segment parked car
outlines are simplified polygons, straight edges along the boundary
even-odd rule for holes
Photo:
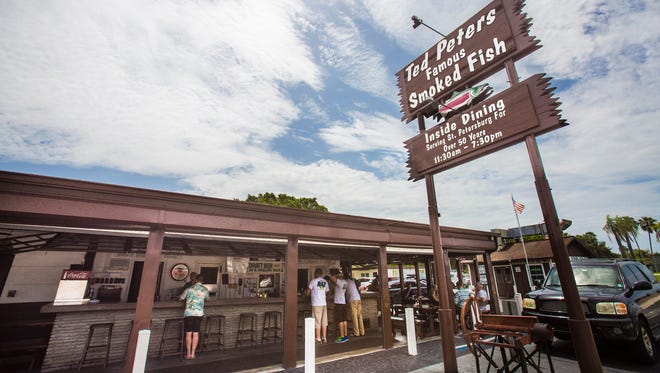
[[[360,285],[359,286],[359,290],[362,292],[367,291],[367,289],[372,282],[374,278],[373,278],[362,277],[357,279]]]
[[[415,279],[406,279],[404,282],[404,292],[408,285],[410,285],[412,289],[412,296],[416,297],[420,295],[425,297],[428,296],[426,280],[420,280],[420,292],[417,291],[417,284]],[[393,281],[389,283],[390,301],[394,304],[403,303],[401,292],[400,282],[398,279]]]
[[[594,337],[598,339],[623,341],[630,343],[642,361],[653,363],[659,358],[656,343],[660,337],[660,283],[646,266],[636,261],[624,260],[587,259],[572,262],[573,272],[586,318],[590,323]],[[556,268],[552,268],[540,289],[527,293],[523,299],[523,315],[538,317],[539,322],[549,324],[553,327],[558,338],[569,338],[568,319],[567,309]]]

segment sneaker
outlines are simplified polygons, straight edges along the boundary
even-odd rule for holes
[[[342,338],[342,343],[347,342],[349,340],[348,336],[346,336]]]
[[[343,340],[343,338],[341,337],[337,337],[335,341],[335,343],[341,343]]]

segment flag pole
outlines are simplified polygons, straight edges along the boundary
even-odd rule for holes
[[[512,203],[513,202],[512,206],[514,210],[514,214],[516,217],[517,222],[521,241],[524,255],[525,259],[525,265],[528,279],[528,283],[530,287],[530,290],[533,290],[532,281],[527,254],[524,240],[520,223],[519,221],[518,212],[515,206],[515,200],[511,194]]]

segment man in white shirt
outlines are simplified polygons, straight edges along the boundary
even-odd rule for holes
[[[334,322],[337,324],[339,335],[335,341],[337,343],[343,343],[348,341],[347,320],[347,312],[346,297],[345,297],[347,286],[347,282],[343,277],[342,271],[331,277],[331,278],[335,285],[334,290]]]
[[[307,295],[311,295],[311,301],[312,311],[315,321],[315,331],[316,341],[319,343],[323,343],[327,342],[327,328],[328,324],[327,315],[327,310],[326,295],[329,290],[329,284],[323,277],[323,272],[321,268],[317,268],[315,272],[315,278],[310,282],[306,291]]]
[[[359,290],[356,283],[356,280],[349,276],[348,280],[346,296],[350,306],[351,317],[352,323],[352,330],[354,336],[364,336],[365,334],[364,324],[362,315],[361,298]]]
[[[481,313],[490,313],[490,310],[489,297],[486,291],[485,290],[484,286],[481,282],[477,282],[476,285],[476,299],[478,303],[479,309]]]

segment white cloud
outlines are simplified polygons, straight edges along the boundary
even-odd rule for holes
[[[180,175],[248,165],[253,157],[264,156],[271,140],[284,134],[290,121],[299,115],[299,110],[282,90],[282,85],[306,84],[318,90],[321,86],[320,72],[311,59],[311,52],[296,29],[295,16],[302,5],[295,1],[262,4],[235,2],[181,4],[165,2],[120,2],[116,4],[89,2],[55,2],[37,6],[31,2],[16,2],[5,5],[0,15],[0,112],[0,125],[5,135],[0,143],[5,158],[47,163],[65,163],[77,165],[99,165],[142,173]]]
[[[371,150],[385,150],[397,153],[403,153],[405,150],[402,142],[416,134],[410,130],[410,126],[404,124],[398,119],[382,113],[369,114],[361,112],[348,112],[350,122],[335,122],[331,126],[320,129],[319,135],[331,148],[330,150],[334,152],[359,152]]]
[[[423,27],[412,29],[410,17],[415,14],[440,32],[449,33],[489,2],[361,0],[246,2],[228,0],[219,2],[69,2],[3,1],[0,9],[0,160],[97,167],[176,178],[189,183],[191,192],[236,199],[266,191],[316,197],[333,212],[424,222],[428,221],[424,183],[406,181],[404,140],[416,135],[416,125],[401,123],[393,73],[438,41],[438,35]],[[533,19],[532,34],[540,39],[544,47],[515,65],[521,78],[543,71],[567,87],[558,92],[563,116],[571,125],[537,139],[560,218],[573,219],[572,234],[592,230],[604,239],[601,229],[605,214],[658,217],[660,148],[659,105],[655,94],[660,89],[657,20],[660,2],[527,1],[525,10]],[[515,226],[509,194],[527,205],[520,223],[535,224],[543,221],[526,147],[521,144],[435,175],[441,224],[482,230]],[[284,157],[285,146],[306,145],[318,161],[298,164]],[[507,87],[504,73],[485,80],[499,90]],[[361,92],[337,93],[343,83]],[[350,167],[338,160],[354,157]]]
[[[338,71],[338,75],[343,82],[352,88],[369,93],[374,96],[384,98],[393,102],[397,102],[394,77],[389,74],[382,54],[375,50],[363,40],[361,31],[349,17],[341,16],[326,23],[323,29],[324,33],[320,49],[322,62],[329,67]]]

